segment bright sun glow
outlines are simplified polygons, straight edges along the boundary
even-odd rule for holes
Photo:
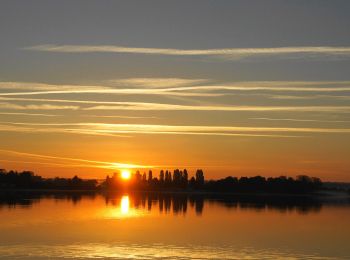
[[[121,178],[125,180],[127,180],[131,178],[131,174],[130,170],[122,170],[121,173]]]

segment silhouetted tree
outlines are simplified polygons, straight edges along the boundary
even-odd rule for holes
[[[181,179],[182,184],[182,188],[187,188],[188,182],[188,173],[186,169],[185,168],[182,174],[182,181]]]
[[[166,170],[165,175],[165,182],[167,186],[171,186],[170,185],[172,181],[172,179],[171,172],[167,170]]]
[[[161,169],[159,177],[159,181],[163,183],[164,181],[165,176],[164,175],[164,171],[162,170]]]
[[[149,170],[148,177],[148,182],[151,183],[153,178],[152,175],[152,170]]]
[[[137,170],[135,175],[135,179],[138,184],[141,182],[142,178],[142,177],[139,170]]]
[[[199,186],[199,188],[203,186],[204,184],[204,174],[202,170],[203,169],[198,169],[196,172],[196,184],[198,188]]]
[[[175,169],[173,175],[173,183],[174,187],[179,187],[181,183],[181,174],[179,169]]]
[[[194,177],[193,176],[190,178],[189,185],[191,189],[195,189],[196,181]]]

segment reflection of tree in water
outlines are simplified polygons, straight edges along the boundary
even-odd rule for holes
[[[52,199],[56,201],[66,201],[71,202],[75,205],[79,203],[83,199],[95,199],[97,194],[94,192],[78,192],[80,193],[74,192],[56,192],[52,191],[48,192],[36,191],[11,191],[7,192],[0,192],[0,209],[5,207],[10,208],[14,208],[18,207],[25,208],[29,208],[38,203],[43,199]]]
[[[248,195],[225,196],[221,195],[209,195],[177,193],[146,193],[134,193],[129,195],[131,208],[146,210],[148,211],[157,210],[161,213],[167,214],[171,213],[175,215],[182,214],[186,214],[189,209],[199,215],[203,213],[205,204],[213,204],[221,206],[231,210],[253,210],[257,212],[274,210],[283,213],[294,211],[300,214],[315,213],[319,212],[324,205],[343,206],[350,206],[350,199],[334,200],[328,200],[321,197],[311,196],[304,196]],[[53,199],[59,201],[67,201],[77,205],[81,200],[91,199],[95,199],[98,194],[93,192],[52,192],[48,193],[34,192],[11,192],[9,193],[0,193],[0,208],[16,208],[14,207],[28,208],[44,199]],[[103,195],[105,203],[116,207],[120,206],[120,194],[107,193]]]
[[[293,211],[297,211],[298,213],[305,214],[311,212],[319,212],[324,204],[329,204],[317,197],[309,196],[287,196],[249,195],[242,195],[233,197],[213,198],[213,200],[217,201],[222,204],[226,207],[232,209],[249,210],[253,210],[257,212],[266,211],[270,211],[275,210],[284,213]],[[346,204],[350,204],[349,201],[343,201],[343,205]]]
[[[324,204],[330,204],[323,201],[318,198],[314,198],[310,196],[261,196],[250,196],[246,195],[238,196],[225,196],[219,195],[215,196],[194,194],[182,194],[160,193],[136,193],[131,195],[133,203],[132,207],[149,211],[157,209],[161,213],[171,213],[175,215],[187,213],[189,207],[198,215],[202,215],[205,203],[211,203],[222,206],[229,209],[252,210],[256,211],[256,212],[276,210],[283,213],[295,211],[301,214],[305,214],[311,212],[319,212]],[[106,195],[111,197],[108,200],[114,201],[113,205],[118,206],[118,200],[112,195]],[[350,201],[343,201],[342,205],[350,205]]]
[[[40,198],[32,198],[30,199],[26,198],[18,197],[10,196],[12,197],[1,198],[0,201],[0,209],[4,207],[10,208],[14,208],[18,207],[23,208],[31,208],[34,203],[36,203],[40,202]]]
[[[131,207],[138,209],[148,210],[149,211],[157,209],[161,213],[173,213],[174,215],[181,214],[186,214],[188,207],[188,203],[190,200],[190,206],[195,209],[198,214],[202,213],[204,205],[204,196],[189,196],[184,194],[152,193],[136,193],[131,195],[130,195],[132,203]],[[118,195],[108,194],[105,197],[106,204],[110,204],[114,206],[118,206]]]

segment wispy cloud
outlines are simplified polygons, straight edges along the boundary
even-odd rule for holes
[[[199,127],[195,127],[193,132],[188,129],[182,129],[181,126],[173,126],[173,129],[159,128],[155,129],[155,125],[139,125],[119,125],[119,128],[115,125],[101,124],[88,124],[84,123],[68,124],[55,124],[25,123],[3,122],[0,125],[0,131],[30,133],[41,133],[64,134],[94,135],[98,136],[119,137],[130,137],[130,135],[138,134],[167,135],[182,135],[215,136],[248,137],[259,137],[282,138],[289,138],[304,137],[299,135],[259,133],[230,132],[226,131],[219,132],[209,131],[200,131]]]
[[[66,53],[116,53],[133,54],[156,55],[179,56],[207,56],[224,58],[228,60],[235,59],[239,59],[248,57],[265,56],[285,56],[302,57],[309,56],[307,57],[316,56],[328,56],[345,57],[350,56],[350,47],[340,47],[318,46],[304,46],[286,47],[264,48],[234,48],[212,49],[183,49],[161,48],[128,47],[116,45],[61,45],[48,44],[44,45],[39,45],[22,48],[25,50],[49,52]]]
[[[0,89],[10,90],[14,89],[19,90],[42,91],[72,91],[72,92],[77,90],[84,91],[88,91],[109,89],[109,87],[105,86],[83,85],[76,85],[70,84],[72,85],[60,84],[51,84],[36,82],[0,82]]]
[[[23,105],[16,104],[3,102],[0,102],[0,109],[5,109],[24,110],[67,110],[67,109],[71,110],[75,110],[79,109],[79,106],[60,106],[48,104],[37,105],[33,104]]]
[[[112,118],[129,119],[159,119],[159,117],[151,116],[130,116],[114,115],[81,115],[84,117],[88,117],[105,118]]]
[[[108,162],[92,160],[82,159],[78,158],[74,158],[55,156],[46,155],[30,153],[16,151],[3,149],[0,149],[0,153],[7,154],[11,154],[19,156],[30,157],[34,158],[43,159],[67,161],[72,161],[77,162],[88,163],[90,167],[107,168],[111,169],[124,168],[153,168],[153,166],[145,165],[132,164],[116,162]]]
[[[94,85],[68,84],[52,84],[37,82],[0,82],[0,90],[15,90],[38,91],[54,91],[66,93],[80,91],[83,93],[97,93],[105,91],[109,92],[114,90],[119,91],[122,93],[128,90],[137,92],[136,88],[143,88],[138,91],[148,91],[144,88],[162,88],[179,87],[190,86],[195,85],[201,83],[207,83],[210,81],[206,79],[173,78],[159,78],[152,77],[148,78],[124,78],[109,80],[102,82],[104,84]]]
[[[61,116],[63,115],[48,114],[36,113],[32,113],[16,112],[0,112],[0,115],[11,115],[28,116],[37,116],[50,117],[54,117]]]
[[[18,132],[27,133],[41,133],[64,134],[69,134],[92,135],[98,136],[119,137],[123,138],[125,137],[129,137],[130,134],[149,134],[153,135],[157,134],[162,135],[186,135],[209,136],[216,136],[239,137],[258,137],[281,138],[299,138],[304,136],[288,135],[271,134],[237,133],[230,133],[208,132],[186,132],[182,131],[178,132],[174,131],[151,131],[143,130],[145,131],[127,130],[104,130],[100,129],[90,130],[83,130],[76,128],[69,128],[65,129],[59,128],[28,127],[16,126],[8,126],[0,125],[0,131]]]
[[[301,122],[309,122],[332,123],[350,123],[350,121],[340,120],[326,120],[308,119],[303,119],[285,118],[249,118],[249,119],[253,120],[257,120],[274,121],[284,121]]]
[[[245,82],[231,82],[214,85],[202,85],[196,86],[180,87],[168,88],[167,91],[173,91],[206,90],[212,91],[215,90],[225,90],[248,91],[276,91],[281,92],[285,91],[292,92],[296,91],[299,92],[333,92],[350,91],[350,82],[348,81],[321,82],[315,81],[263,81],[247,81]]]
[[[298,127],[273,127],[229,126],[215,126],[201,125],[197,126],[189,125],[170,125],[148,124],[121,124],[99,123],[92,123],[88,122],[80,123],[31,123],[9,122],[0,122],[0,123],[5,124],[27,126],[33,126],[38,127],[42,126],[46,127],[50,126],[57,127],[79,127],[91,131],[95,131],[99,133],[111,133],[109,134],[117,133],[122,134],[120,133],[159,134],[211,134],[216,135],[225,134],[232,134],[236,133],[240,134],[251,133],[283,133],[287,132],[298,133],[350,133],[350,128],[320,128]]]
[[[66,94],[113,94],[136,95],[157,95],[180,96],[221,96],[224,94],[213,93],[183,92],[174,90],[170,88],[155,89],[137,88],[123,88],[101,87],[98,86],[89,88],[85,88],[85,86],[81,86],[77,85],[65,88],[60,89],[58,84],[56,87],[52,88],[49,87],[44,90],[39,90],[35,88],[21,88],[19,84],[19,88],[11,88],[10,90],[16,89],[27,90],[24,92],[4,92],[0,93],[0,96],[15,96],[38,95]],[[3,89],[9,89],[4,87]]]
[[[88,107],[82,110],[124,110],[147,111],[251,111],[255,112],[276,111],[282,111],[305,112],[343,112],[350,113],[350,106],[220,106],[222,105],[214,106],[204,106],[184,105],[170,104],[156,103],[134,102],[119,102],[115,105],[103,105]]]
[[[16,96],[39,95],[70,94],[102,94],[135,95],[155,95],[174,96],[197,97],[215,97],[240,92],[252,92],[256,91],[273,92],[301,92],[312,93],[338,92],[350,92],[350,81],[344,81],[322,82],[316,81],[273,81],[239,82],[225,82],[217,84],[198,84],[201,83],[210,83],[202,79],[161,78],[129,78],[114,81],[113,86],[108,86],[64,85],[59,85],[39,83],[11,82],[0,82],[0,89],[7,90],[6,92],[1,92],[0,96]],[[278,96],[280,98],[281,100],[284,96]]]
[[[18,96],[37,95],[41,95],[64,94],[114,94],[135,95],[153,95],[176,96],[200,97],[222,96],[226,94],[214,93],[206,93],[184,92],[176,92],[169,89],[129,89],[112,89],[100,90],[97,89],[93,90],[75,90],[53,91],[42,91],[10,92],[0,93],[0,96]]]
[[[266,95],[266,97],[268,97],[272,99],[285,100],[302,100],[321,99],[346,100],[350,100],[350,96],[345,96],[347,95],[342,96],[338,95],[306,95],[302,96],[298,95],[299,96],[293,95]]]
[[[107,82],[112,83],[118,86],[138,87],[151,88],[160,88],[160,87],[164,88],[175,87],[188,86],[200,84],[209,82],[209,80],[207,79],[200,79],[178,78],[157,78],[151,77],[153,78],[127,78],[111,80]]]
[[[15,100],[43,102],[73,103],[86,104],[96,104],[96,106],[78,107],[80,106],[62,106],[46,105],[20,105],[8,103],[0,103],[0,108],[15,109],[45,109],[49,110],[52,109],[71,109],[75,110],[79,109],[87,111],[100,110],[106,110],[114,111],[112,110],[129,111],[251,111],[255,112],[274,111],[283,111],[306,112],[329,112],[350,113],[350,106],[232,106],[214,105],[210,106],[204,105],[187,105],[144,102],[134,102],[112,101],[77,100],[59,99],[36,99],[16,98]]]
[[[31,164],[38,165],[51,166],[69,168],[73,167],[86,168],[108,168],[106,167],[99,166],[95,166],[88,164],[75,164],[61,163],[57,163],[51,162],[53,163],[47,162],[31,161],[13,160],[7,160],[1,159],[0,162],[15,163],[16,163],[16,165],[20,163],[23,164]]]
[[[71,134],[84,135],[103,136],[112,137],[125,138],[129,138],[130,136],[125,133],[121,133],[119,134],[106,131],[96,131],[92,129],[74,128],[68,128],[54,127],[50,126],[50,127],[37,126],[23,123],[13,124],[9,123],[11,124],[0,124],[0,131],[5,132],[31,133],[37,133],[60,134]]]

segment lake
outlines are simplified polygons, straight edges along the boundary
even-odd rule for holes
[[[21,193],[3,194],[0,198],[0,259],[190,259],[350,259],[350,199],[346,197],[333,198],[329,197],[325,198],[276,196],[228,196],[143,193],[117,193],[113,194],[79,193]]]

